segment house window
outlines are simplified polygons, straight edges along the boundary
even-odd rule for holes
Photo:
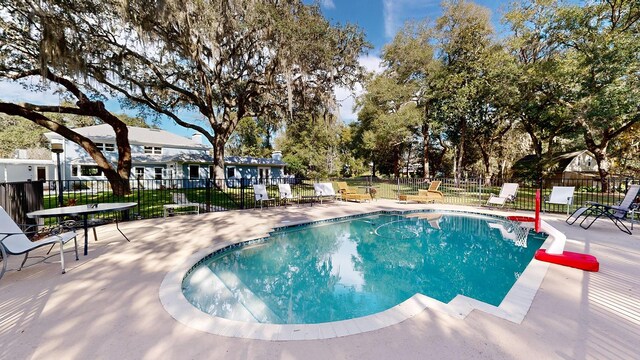
[[[591,157],[588,157],[587,160],[587,166],[591,167]]]
[[[235,176],[235,167],[227,167],[227,178],[234,178]]]
[[[144,168],[142,167],[136,167],[135,170],[135,175],[136,179],[140,179],[144,178]]]
[[[99,167],[95,166],[91,166],[81,165],[80,168],[80,174],[83,176],[100,176],[102,175],[102,171]]]
[[[158,155],[162,154],[162,148],[160,147],[148,146],[144,146],[144,153],[147,154],[154,154]]]
[[[162,180],[163,178],[163,168],[157,168],[159,167],[155,168],[154,169],[154,179],[157,180]]]
[[[197,165],[190,165],[189,168],[189,178],[192,179],[198,179],[199,177],[199,166]]]
[[[215,171],[214,166],[209,166],[209,178],[212,179],[214,178]]]
[[[259,179],[260,183],[265,183],[270,177],[270,168],[263,167],[259,167],[261,168],[258,168]]]
[[[79,166],[72,165],[71,168],[71,175],[74,176],[78,176],[78,172]]]
[[[112,143],[96,143],[96,147],[100,150],[103,151],[115,151],[115,145]]]

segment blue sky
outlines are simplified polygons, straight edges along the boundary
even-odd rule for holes
[[[373,45],[372,55],[378,55],[385,43],[391,41],[397,30],[408,20],[418,20],[426,18],[434,20],[442,14],[441,2],[436,0],[319,0],[323,14],[333,22],[343,24],[348,22],[355,24],[364,29],[368,39]],[[474,2],[488,8],[492,11],[492,21],[498,30],[502,8],[508,2],[481,0]],[[304,3],[313,3],[313,0],[305,0]]]
[[[428,0],[320,0],[321,9],[326,18],[333,22],[342,24],[349,23],[355,24],[364,30],[367,39],[374,47],[368,54],[361,57],[360,62],[368,69],[372,71],[379,69],[380,53],[384,45],[392,40],[397,30],[408,20],[416,20],[427,18],[435,20],[442,12],[440,1]],[[21,86],[0,81],[0,100],[16,102],[30,102],[40,104],[58,104],[60,97],[52,92],[44,93],[35,93],[25,90]],[[355,120],[356,116],[353,110],[354,99],[350,91],[346,89],[336,89],[335,93],[339,103],[339,116],[343,121],[348,122]],[[500,19],[505,3],[499,1],[477,0],[477,4],[487,7],[492,11],[492,21],[497,30],[501,32]],[[161,128],[188,137],[192,135],[193,131],[176,125],[169,119],[160,124]],[[117,101],[111,100],[106,103],[108,109],[115,112],[122,112]],[[184,119],[188,121],[195,119],[196,115],[185,114]],[[315,0],[302,0],[310,5]]]
[[[435,0],[319,0],[321,9],[325,17],[334,23],[342,24],[351,23],[359,26],[365,32],[367,39],[373,47],[366,56],[362,56],[360,60],[361,64],[371,71],[379,70],[380,55],[384,45],[392,40],[396,33],[406,21],[427,19],[435,20],[442,15],[441,1]],[[353,109],[354,97],[348,89],[336,89],[336,96],[340,106],[339,113],[341,119],[345,122],[351,122],[357,118]],[[506,9],[506,2],[487,0],[476,0],[476,4],[489,8],[492,14],[492,22],[499,35],[505,31],[500,22],[502,14]],[[303,0],[310,5],[315,0]],[[357,94],[362,89],[356,89]]]

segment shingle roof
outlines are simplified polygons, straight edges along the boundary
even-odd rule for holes
[[[136,154],[132,155],[132,161],[135,163],[166,163],[170,162],[185,163],[205,163],[209,164],[213,163],[213,157],[207,154],[185,153],[184,154],[172,155],[160,155]],[[261,165],[268,166],[283,166],[287,165],[283,161],[270,158],[259,158],[235,156],[224,156],[225,165],[253,165],[257,166]]]
[[[191,139],[159,129],[155,129],[135,127],[128,127],[130,143],[138,145],[144,144],[166,146],[172,147],[195,148],[203,149],[210,147],[197,142]],[[115,141],[115,133],[112,127],[107,124],[98,125],[72,129],[76,132],[95,141]],[[53,132],[44,133],[48,139],[55,138],[61,138],[61,136]]]
[[[227,156],[224,158],[225,164],[253,165],[267,165],[284,166],[287,164],[281,160],[277,160],[272,158],[257,158],[253,157],[231,156]]]

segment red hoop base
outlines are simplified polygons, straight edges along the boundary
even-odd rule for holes
[[[565,251],[561,255],[547,254],[545,249],[539,249],[535,255],[535,259],[542,261],[575,268],[587,271],[598,272],[599,270],[599,263],[595,257],[591,255]]]

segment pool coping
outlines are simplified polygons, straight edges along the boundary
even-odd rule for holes
[[[398,324],[419,314],[429,308],[462,320],[474,310],[479,310],[503,319],[519,324],[523,321],[544,278],[549,267],[549,263],[539,261],[533,258],[498,307],[459,294],[447,304],[419,293],[393,307],[378,313],[352,319],[316,324],[269,324],[244,322],[217,317],[204,313],[192,305],[183,295],[182,284],[185,274],[204,258],[212,253],[228,247],[268,237],[271,231],[256,238],[234,241],[225,241],[203,249],[191,255],[181,264],[177,266],[164,277],[159,290],[159,298],[164,309],[177,321],[191,328],[213,334],[230,337],[274,341],[309,340],[328,339],[358,334],[376,330]],[[302,221],[287,223],[273,228],[273,230],[302,225],[336,221],[340,219],[372,215],[380,213],[401,214],[441,211],[465,213],[505,218],[501,215],[476,211],[466,211],[454,209],[421,209],[417,210],[384,210],[313,221]],[[543,220],[541,229],[549,235],[540,248],[548,248],[557,237],[565,236]]]

